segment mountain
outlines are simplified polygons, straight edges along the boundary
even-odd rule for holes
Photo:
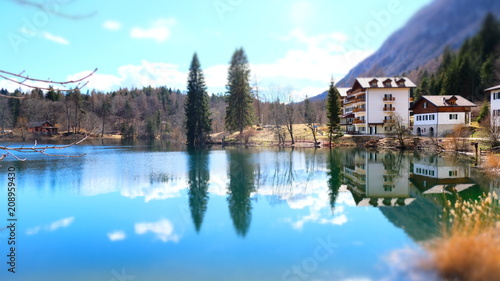
[[[404,72],[410,72],[418,67],[426,64],[440,56],[447,45],[454,49],[458,49],[466,39],[477,33],[487,13],[491,13],[500,19],[500,1],[496,0],[436,0],[420,10],[408,21],[404,27],[392,34],[376,52],[353,68],[336,86],[341,87],[350,87],[356,77],[371,76],[387,76],[400,75]]]

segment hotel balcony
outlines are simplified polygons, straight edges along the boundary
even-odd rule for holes
[[[397,109],[394,107],[385,107],[384,106],[383,111],[394,111]]]
[[[360,97],[362,98],[358,98],[354,99],[354,103],[365,102],[366,102],[366,97]]]
[[[384,119],[383,122],[384,124],[393,123],[394,123],[394,120],[392,119]]]
[[[365,120],[355,119],[354,121],[353,119],[353,124],[364,124],[367,122]]]
[[[383,101],[389,102],[387,101],[395,101],[395,97],[385,97],[384,96]]]
[[[366,112],[366,108],[354,108],[353,111],[354,113],[361,112]]]

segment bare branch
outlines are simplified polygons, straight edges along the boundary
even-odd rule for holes
[[[12,82],[29,88],[36,89],[46,90],[65,91],[71,91],[81,89],[87,85],[88,81],[82,84],[80,83],[82,82],[90,77],[97,72],[98,68],[95,68],[92,72],[85,76],[75,80],[63,81],[58,81],[30,78],[29,76],[23,75],[24,71],[19,74],[14,73],[2,70],[0,70],[0,78],[2,78]],[[75,88],[69,89],[63,89],[37,86],[26,83],[27,81],[44,83],[48,85],[50,84],[54,84],[63,86],[68,85],[72,85],[78,83]],[[24,97],[16,97],[1,95],[3,97],[16,98],[20,99]],[[23,81],[19,81],[11,77],[15,77],[23,79]]]
[[[75,155],[61,155],[48,153],[45,151],[52,149],[56,149],[60,150],[79,144],[88,138],[88,135],[85,135],[85,137],[79,140],[74,142],[67,145],[57,146],[59,145],[47,146],[37,147],[37,142],[31,147],[26,147],[24,146],[18,147],[0,146],[0,150],[4,151],[8,154],[1,155],[3,156],[0,161],[8,155],[10,155],[20,161],[25,161],[27,158],[20,158],[11,152],[15,151],[19,153],[38,153],[49,156],[72,157],[72,158],[85,156],[87,154]]]
[[[54,15],[64,18],[76,20],[87,18],[94,16],[97,13],[94,11],[85,15],[72,15],[52,10],[48,11],[48,12]],[[44,3],[40,3],[32,1],[24,0],[12,0],[12,1],[21,5],[31,6],[44,11],[47,11],[48,8]],[[57,3],[62,3],[64,2],[59,0]],[[68,3],[72,1],[66,1]]]

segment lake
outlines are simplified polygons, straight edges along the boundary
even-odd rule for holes
[[[496,187],[467,162],[430,155],[402,154],[396,151],[377,152],[355,149],[317,149],[235,148],[190,151],[166,145],[86,143],[57,152],[74,155],[87,153],[81,158],[50,157],[34,154],[22,154],[29,159],[23,163],[10,157],[1,162],[0,198],[3,224],[8,225],[7,203],[8,167],[16,168],[16,254],[15,274],[8,272],[9,229],[0,231],[0,280],[100,280],[105,281],[162,280],[407,280],[412,276],[411,268],[417,261],[415,252],[424,255],[420,243],[439,234],[440,217],[445,200],[459,196],[473,198]]]

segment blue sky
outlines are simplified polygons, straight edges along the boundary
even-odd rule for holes
[[[346,1],[328,0],[252,1],[246,0],[126,1],[66,0],[32,1],[45,4],[43,10],[30,6],[17,4],[14,0],[2,0],[0,4],[0,9],[4,11],[0,31],[1,69],[17,73],[24,72],[32,77],[55,80],[73,79],[84,75],[95,68],[100,68],[90,79],[87,89],[107,91],[121,87],[166,86],[185,90],[187,72],[193,53],[197,52],[206,75],[209,92],[223,92],[225,88],[228,63],[235,48],[244,47],[251,65],[252,77],[256,77],[260,87],[264,91],[272,84],[293,88],[296,99],[321,93],[327,87],[332,76],[338,81],[354,66],[375,51],[391,33],[403,26],[415,12],[432,0],[378,0],[368,1],[354,0]],[[12,83],[0,79],[0,88],[16,89]],[[56,14],[70,15],[71,19]]]

